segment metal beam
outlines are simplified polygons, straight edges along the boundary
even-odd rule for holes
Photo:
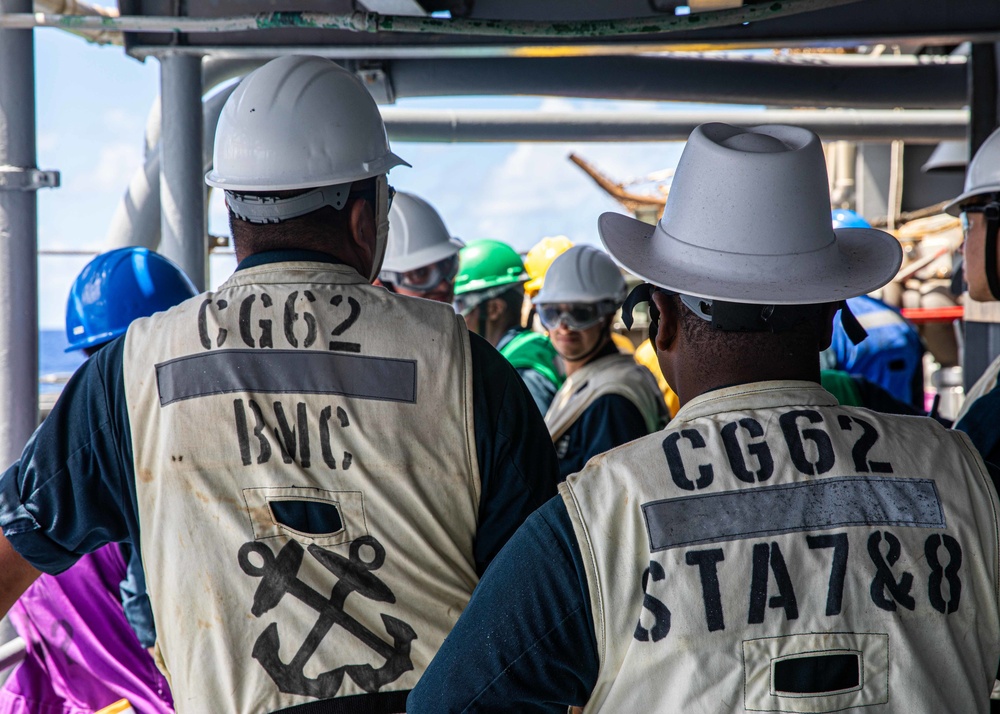
[[[575,58],[398,60],[385,63],[396,98],[468,95],[530,95],[641,100],[821,107],[884,108],[961,108],[966,104],[965,65],[951,61],[855,67],[850,65],[805,63],[787,63],[651,57],[583,57]]]
[[[203,120],[202,109],[201,58],[184,55],[175,55],[161,59],[162,137],[160,147],[161,252],[180,266],[188,275],[199,290],[204,290],[207,283],[207,241],[202,149]]]
[[[4,468],[18,457],[38,422],[38,392],[37,225],[36,182],[36,158],[33,35],[31,30],[0,30],[0,166],[12,180],[0,183],[0,301],[5,313],[0,322],[0,412],[3,416],[0,432],[0,468]],[[31,12],[31,0],[0,0],[0,12]]]
[[[995,41],[1000,35],[1000,4],[993,0],[866,0],[845,8],[835,7],[796,15],[705,29],[706,25],[691,21],[687,30],[604,39],[587,36],[564,36],[557,40],[520,39],[498,29],[493,36],[474,39],[450,34],[381,34],[369,37],[343,30],[323,30],[303,26],[218,34],[190,33],[182,44],[201,52],[212,53],[226,47],[236,51],[256,46],[282,53],[305,47],[356,53],[337,55],[384,59],[401,50],[422,52],[424,56],[509,56],[512,50],[522,56],[559,56],[568,53],[589,54],[688,49],[707,46],[748,47],[848,47],[897,44],[945,46],[967,41]],[[608,19],[625,15],[635,17],[643,13],[642,3],[602,0],[551,3],[476,0],[468,18],[483,20],[492,27],[502,26],[505,21],[532,18],[548,20]],[[170,14],[183,6],[191,16],[218,17],[233,13],[270,12],[276,8],[271,0],[191,0],[181,5],[163,0],[133,0],[127,4],[132,11],[149,16]],[[176,45],[166,36],[128,32],[125,40],[130,52],[153,53]],[[294,9],[323,11],[328,4],[318,0],[301,0]],[[754,3],[761,8],[772,3]]]
[[[928,143],[964,137],[969,118],[965,110],[876,110],[854,111],[832,110],[729,110],[634,112],[613,113],[606,111],[571,112],[410,110],[388,107],[381,110],[392,141],[441,142],[517,142],[530,141],[553,142],[606,141],[684,141],[696,125],[712,121],[748,126],[776,123],[802,126],[813,130],[825,140],[888,141],[895,139]]]

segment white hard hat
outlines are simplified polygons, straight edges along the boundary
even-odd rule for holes
[[[971,199],[983,194],[1000,193],[1000,129],[997,129],[987,138],[976,152],[969,165],[966,175],[963,193],[946,205],[945,211],[952,216],[958,216],[960,212],[960,205],[967,203]]]
[[[901,263],[903,253],[895,237],[874,229],[831,228],[828,177],[821,142],[814,133],[800,127],[769,125],[748,129],[712,122],[694,129],[679,161],[662,218],[656,227],[617,213],[604,213],[599,220],[600,237],[613,258],[625,269],[655,285],[686,295],[738,303],[765,304],[811,304],[833,302],[870,292],[893,279]]]
[[[611,302],[617,307],[624,301],[627,290],[625,281],[620,271],[610,257],[602,251],[590,246],[579,245],[568,249],[553,261],[546,274],[544,283],[534,299],[534,304]]]
[[[268,63],[246,76],[225,103],[216,132],[212,170],[205,176],[208,185],[229,191],[270,192],[346,184],[384,174],[395,166],[408,164],[391,152],[377,105],[363,84],[354,74],[323,58],[304,56],[283,56]]]
[[[382,270],[402,273],[433,264],[458,253],[463,244],[451,236],[438,212],[425,200],[413,194],[399,191],[395,194],[389,215],[389,225],[388,244]]]

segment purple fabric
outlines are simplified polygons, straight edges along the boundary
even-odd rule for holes
[[[89,714],[125,697],[139,714],[169,714],[172,710],[172,701],[166,681],[127,623],[119,597],[119,584],[125,576],[125,563],[117,544],[111,544],[81,558],[76,565],[58,576],[43,575],[29,588],[10,612],[11,620],[20,635],[27,643],[27,657],[12,674],[0,691],[0,714]]]

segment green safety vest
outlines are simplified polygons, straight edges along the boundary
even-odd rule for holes
[[[516,369],[532,369],[538,372],[548,379],[557,389],[562,385],[564,378],[557,366],[557,354],[548,337],[532,330],[524,330],[516,335],[505,345],[499,351],[511,364]]]

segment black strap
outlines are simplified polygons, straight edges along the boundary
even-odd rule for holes
[[[644,303],[648,303],[652,306],[651,299],[653,292],[658,289],[654,286],[648,283],[642,283],[633,289],[626,298],[621,307],[622,321],[627,330],[631,330],[634,320],[632,313],[636,306]],[[669,294],[676,294],[663,290]]]
[[[1000,229],[1000,204],[991,201],[984,209],[984,216],[986,220],[985,247],[985,271],[989,289],[993,299],[1000,300],[1000,277],[997,263],[998,259],[997,240]]]
[[[848,337],[854,345],[858,345],[868,336],[867,332],[850,309],[848,302],[846,300],[841,303],[841,322],[845,332]]]
[[[272,714],[402,714],[406,708],[406,700],[410,690],[394,692],[354,695],[311,702],[274,711]]]

